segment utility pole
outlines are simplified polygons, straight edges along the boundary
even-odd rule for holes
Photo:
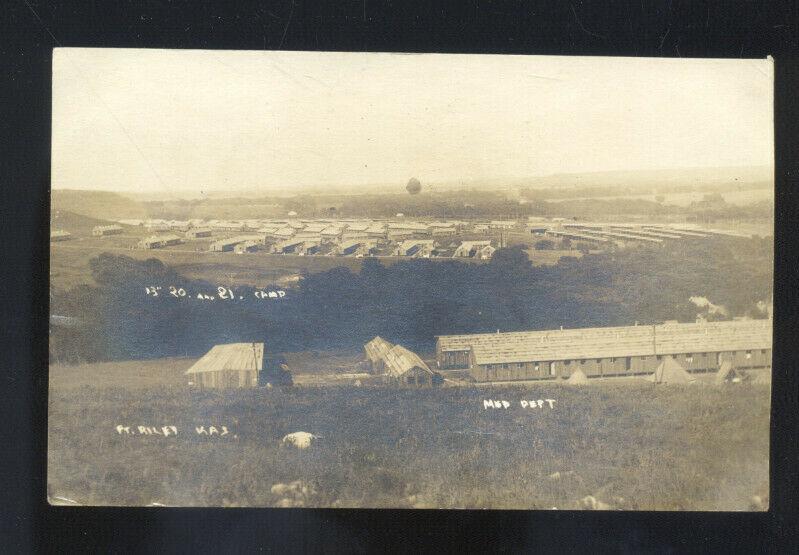
[[[656,357],[657,355],[657,351],[656,332],[656,324],[653,324],[653,351],[655,355]]]

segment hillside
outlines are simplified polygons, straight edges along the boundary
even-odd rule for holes
[[[753,495],[768,496],[769,386],[763,385],[727,386],[655,386],[644,381],[579,387],[557,384],[478,388],[455,387],[409,390],[374,387],[297,387],[279,390],[194,391],[183,384],[187,358],[146,363],[147,371],[132,362],[116,370],[107,366],[51,367],[48,451],[48,497],[51,503],[114,505],[255,506],[559,509],[584,508],[588,494],[618,510],[748,510]],[[280,440],[285,434],[301,430],[317,434],[321,439],[305,452],[285,447]],[[279,485],[297,480],[308,485],[306,494],[294,498],[280,494]],[[142,435],[138,426],[174,426],[174,435]],[[522,399],[553,399],[553,408],[525,409],[519,404]],[[199,426],[229,429],[225,436],[204,436],[195,432]],[[508,410],[484,408],[486,398],[508,400]],[[80,387],[70,386],[71,376],[85,381]],[[118,425],[130,427],[130,435],[116,431]]]
[[[90,234],[93,227],[100,225],[109,225],[115,223],[108,220],[91,217],[65,210],[61,210],[54,207],[51,213],[51,230],[62,230],[67,231],[75,235],[86,235]]]
[[[684,186],[692,185],[698,188],[716,185],[727,185],[731,188],[767,186],[773,182],[773,169],[769,167],[752,167],[685,168],[662,170],[632,171],[614,171],[554,174],[526,180],[525,185],[533,188],[546,187],[554,187],[619,186],[644,189],[653,187]]]
[[[62,189],[51,191],[51,211],[66,211],[90,217],[111,220],[130,218],[146,218],[146,210],[142,204],[126,196],[117,193],[105,191],[95,191]]]

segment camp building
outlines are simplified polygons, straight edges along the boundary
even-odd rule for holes
[[[432,371],[417,354],[399,345],[395,345],[383,356],[387,379],[396,385],[429,386],[438,384],[438,374]]]
[[[193,384],[203,388],[237,388],[256,387],[258,383],[258,376],[263,367],[264,343],[235,343],[216,345],[186,371],[185,375],[190,376]]]
[[[400,345],[395,345],[378,336],[364,345],[364,352],[371,371],[377,374],[382,374],[387,382],[394,385],[400,385],[421,387],[439,385],[442,380],[440,374],[431,370],[425,362],[415,353]]]
[[[480,241],[463,241],[454,252],[452,256],[460,258],[478,258],[480,259],[491,258],[495,250],[491,245],[491,240],[482,240]]]
[[[119,234],[123,232],[123,228],[121,226],[113,224],[115,225],[107,225],[95,226],[92,230],[92,235],[101,237],[110,235]]]
[[[62,230],[55,230],[50,233],[50,241],[53,242],[63,241],[71,239],[71,235],[69,232]]]
[[[262,244],[264,240],[261,235],[243,235],[225,239],[221,239],[210,244],[209,251],[222,252],[234,251],[236,246],[242,243],[250,242],[257,244]]]
[[[436,245],[433,240],[405,240],[396,247],[393,254],[396,256],[404,256],[422,258],[429,258]]]
[[[171,235],[155,235],[142,239],[138,244],[140,248],[149,249],[163,248],[163,247],[175,245],[182,243],[182,239],[179,236],[170,234]]]
[[[190,239],[194,239],[206,237],[211,237],[213,231],[209,228],[192,228],[185,232],[186,238]]]
[[[716,372],[724,359],[729,359],[736,368],[758,368],[771,366],[772,320],[746,320],[737,321],[688,323],[668,323],[652,326],[634,326],[441,336],[437,337],[436,354],[438,367],[442,369],[468,369],[475,381],[498,381],[567,378],[578,368],[588,377],[652,374],[665,358],[672,358],[689,372]]]
[[[374,373],[382,373],[385,369],[385,364],[384,355],[393,348],[393,344],[378,336],[377,336],[364,345],[364,350],[366,358],[370,366],[370,370]]]

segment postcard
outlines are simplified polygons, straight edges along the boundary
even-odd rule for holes
[[[773,60],[740,60],[320,52],[56,48],[53,57],[53,81],[47,501],[55,505],[337,508],[762,511],[768,510],[774,244]]]

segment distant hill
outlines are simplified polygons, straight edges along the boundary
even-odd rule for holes
[[[694,185],[699,187],[723,184],[743,186],[764,186],[773,183],[773,169],[765,166],[751,167],[687,168],[680,168],[664,170],[630,171],[616,171],[554,174],[525,180],[526,186],[535,188],[563,186],[570,187],[601,186],[620,186],[645,188],[664,186]]]
[[[94,227],[100,225],[109,225],[115,223],[111,221],[94,218],[75,213],[70,211],[60,210],[53,208],[51,212],[51,231],[60,230],[67,231],[75,235],[89,235]]]
[[[61,210],[104,220],[130,219],[146,217],[146,211],[144,206],[136,200],[118,193],[103,191],[90,191],[82,190],[58,189],[51,192],[51,211]]]
[[[52,195],[53,210],[57,208],[94,217],[114,220],[153,217],[195,217],[194,212],[204,206],[218,207],[220,203],[249,205],[254,198],[264,205],[252,210],[259,214],[274,211],[280,212],[287,199],[299,196],[354,196],[368,194],[406,196],[405,181],[393,183],[315,187],[265,187],[261,189],[207,189],[203,191],[172,189],[163,191],[115,193],[105,191],[53,190]],[[452,191],[517,191],[521,189],[556,189],[565,191],[578,188],[609,187],[624,189],[625,194],[648,194],[688,188],[695,191],[726,192],[773,187],[773,168],[766,166],[750,167],[680,168],[657,170],[636,170],[566,173],[516,178],[465,179],[444,181],[422,181],[422,194],[447,194]],[[574,196],[570,193],[556,196]]]

